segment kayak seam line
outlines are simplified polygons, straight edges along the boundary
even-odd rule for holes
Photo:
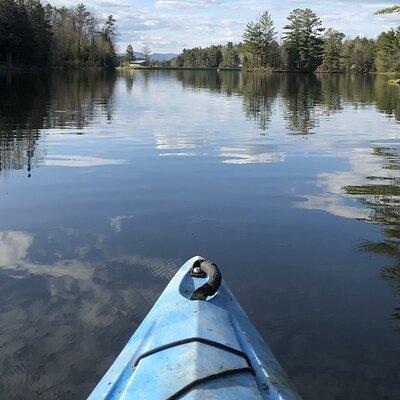
[[[145,352],[140,355],[136,360],[132,368],[136,368],[140,361],[145,358],[158,352],[184,344],[194,342],[198,342],[206,344],[232,353],[242,357],[245,359],[248,366],[254,375],[254,370],[251,363],[250,359],[246,353],[229,346],[214,341],[199,337],[193,337],[191,338],[183,339],[160,346],[153,349]]]
[[[206,376],[206,377],[195,380],[190,383],[182,388],[172,395],[166,398],[166,400],[175,400],[177,399],[191,390],[196,386],[209,381],[221,378],[232,375],[243,373],[248,373],[248,372],[252,373],[252,367],[243,367],[245,368],[240,368],[229,370]]]

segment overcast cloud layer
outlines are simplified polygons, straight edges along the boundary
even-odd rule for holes
[[[277,1],[243,0],[149,0],[142,1],[132,0],[53,0],[53,4],[75,5],[79,2],[83,1],[89,9],[104,17],[109,14],[113,14],[117,18],[118,24],[118,45],[119,51],[123,51],[130,42],[137,52],[145,45],[149,45],[153,52],[170,52],[179,53],[182,49],[213,44],[222,44],[228,41],[240,42],[243,29],[248,21],[257,19],[264,10],[268,10],[273,17],[280,36],[288,14],[295,8],[311,7],[323,20],[324,27],[333,27],[352,37],[359,35],[374,37],[382,31],[400,25],[400,15],[380,16],[374,16],[374,12],[378,9],[392,5],[391,3],[368,0],[360,1],[344,0],[328,3],[322,0],[297,0]]]

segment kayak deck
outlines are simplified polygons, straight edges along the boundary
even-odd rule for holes
[[[154,306],[90,396],[88,400],[105,400],[152,399],[156,400],[191,399],[266,399],[299,400],[299,396],[292,387],[278,363],[226,285],[222,283],[215,295],[203,301],[189,299],[193,292],[207,282],[207,278],[192,276],[191,272],[193,264],[202,257],[194,257],[184,264],[171,281]]]

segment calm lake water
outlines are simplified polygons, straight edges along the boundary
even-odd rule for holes
[[[84,399],[107,369],[180,265],[195,254],[217,261],[229,285],[305,400],[400,399],[400,88],[388,85],[386,76],[273,75],[194,71],[135,71],[130,73],[68,72],[43,75],[0,75],[0,397],[6,399]]]

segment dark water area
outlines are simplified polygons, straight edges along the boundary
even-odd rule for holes
[[[0,399],[85,399],[140,323],[180,265],[195,254],[217,261],[226,280],[304,399],[400,399],[400,88],[386,84],[389,77],[360,75],[242,74],[238,72],[188,71],[135,71],[124,73],[70,71],[41,75],[0,74]]]

